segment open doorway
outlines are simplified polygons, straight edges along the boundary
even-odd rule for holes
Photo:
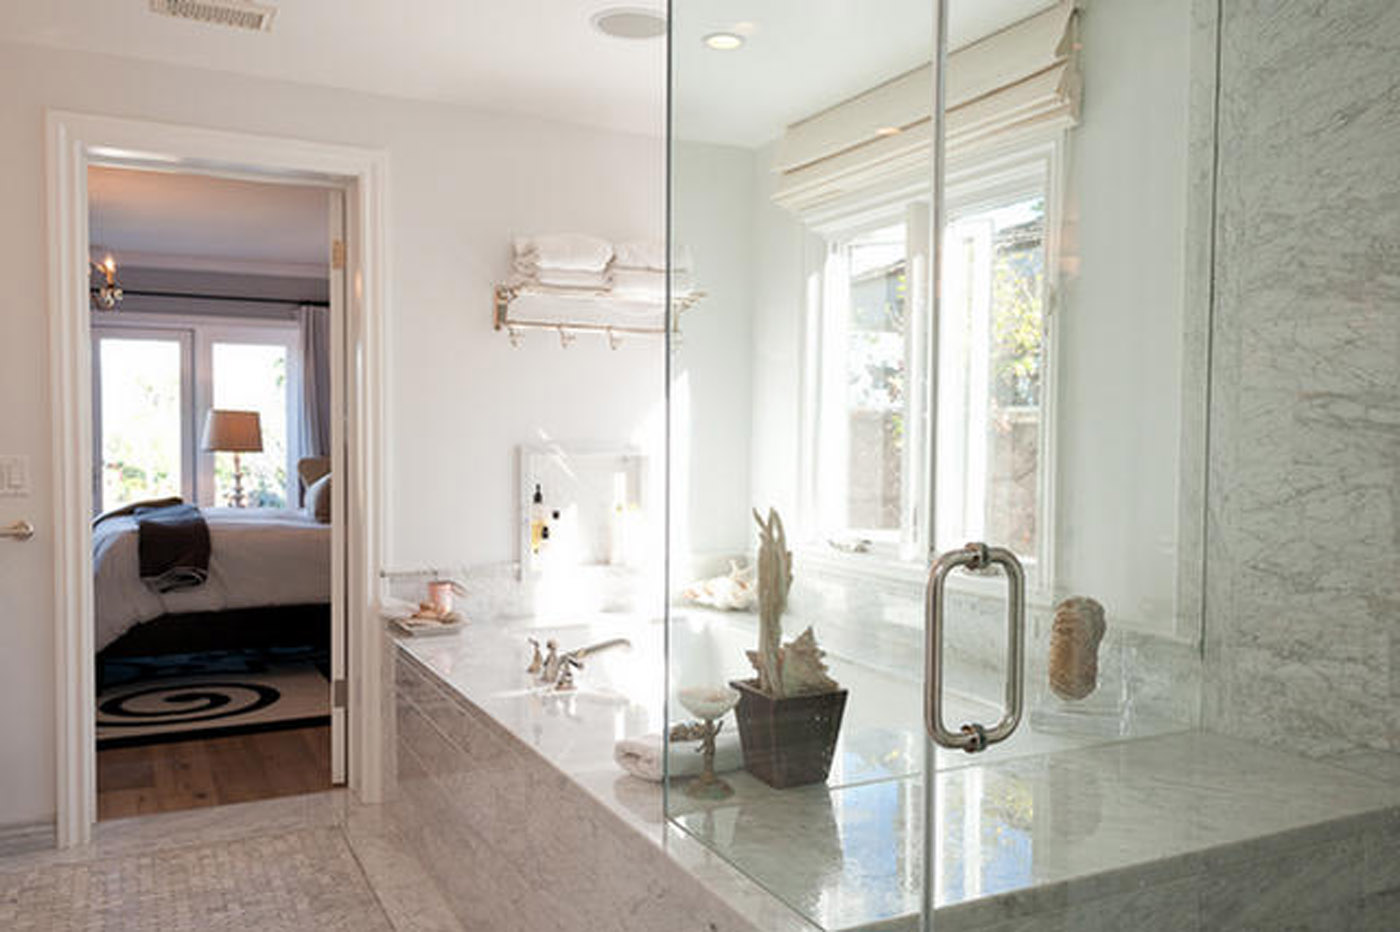
[[[263,178],[95,164],[88,167],[92,416],[92,547],[97,817],[106,819],[318,791],[346,780],[344,692],[344,579],[336,567],[333,453],[342,437],[332,413],[342,402],[334,377],[345,371],[333,333],[344,312],[344,189]]]

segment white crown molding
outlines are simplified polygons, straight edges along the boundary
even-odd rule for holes
[[[119,267],[183,271],[302,278],[326,278],[329,274],[329,263],[283,262],[147,252],[111,248],[104,244],[93,244],[91,251],[92,259],[100,262],[109,252],[116,260]]]

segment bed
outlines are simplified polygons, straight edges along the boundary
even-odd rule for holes
[[[209,531],[210,550],[207,582],[195,587],[160,594],[139,579],[138,521],[130,515],[106,518],[93,528],[94,565],[95,641],[99,653],[119,640],[128,641],[143,627],[172,626],[186,630],[221,620],[251,627],[261,620],[278,618],[278,613],[253,611],[307,607],[324,609],[331,600],[331,528],[298,509],[201,508]]]

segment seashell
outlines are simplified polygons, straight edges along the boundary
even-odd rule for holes
[[[835,691],[840,687],[827,673],[828,668],[824,660],[825,652],[818,646],[813,629],[809,626],[802,634],[786,645],[782,652],[781,667],[784,695],[796,696]]]
[[[730,560],[730,572],[726,575],[695,582],[682,591],[682,597],[693,603],[729,611],[747,611],[757,603],[757,593],[755,583],[756,569],[753,565],[742,567]]]
[[[1081,700],[1092,694],[1097,686],[1097,651],[1106,631],[1105,611],[1100,603],[1090,597],[1076,596],[1065,599],[1056,608],[1052,628],[1049,656],[1049,685],[1055,695],[1066,700]]]

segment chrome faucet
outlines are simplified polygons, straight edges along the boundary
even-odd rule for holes
[[[532,661],[525,672],[535,675],[540,683],[552,685],[556,691],[570,691],[574,689],[573,670],[583,668],[583,659],[610,649],[631,646],[630,640],[623,638],[615,638],[560,654],[556,640],[550,638],[545,645],[548,654],[541,658],[538,641],[531,637],[530,642],[534,647]]]

